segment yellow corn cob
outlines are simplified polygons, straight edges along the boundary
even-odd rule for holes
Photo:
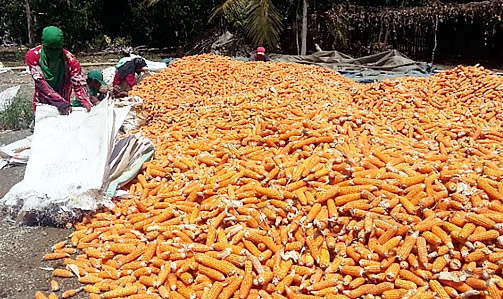
[[[70,290],[68,290],[62,293],[61,297],[64,298],[70,298],[76,296],[79,291],[80,290],[72,289]]]
[[[60,290],[60,286],[59,283],[55,280],[51,280],[50,283],[50,290],[54,292],[56,292]]]
[[[460,233],[459,234],[459,238],[463,240],[465,240],[475,231],[476,227],[476,226],[474,223],[468,222],[463,227]]]
[[[410,254],[416,242],[416,238],[417,238],[414,234],[410,234],[405,238],[404,242],[400,248],[398,250],[397,254],[397,258],[401,261],[406,260],[407,258]]]
[[[405,289],[396,289],[392,290],[388,290],[383,292],[382,294],[382,298],[387,299],[395,299],[404,298],[408,291]]]
[[[481,241],[490,241],[495,239],[499,237],[499,232],[495,230],[488,230],[488,231],[481,233],[477,234],[473,234],[468,237],[468,241],[472,242]]]
[[[395,287],[409,290],[413,289],[417,289],[417,284],[412,281],[398,278],[394,281]]]
[[[41,291],[37,291],[35,294],[35,299],[47,299],[47,298]]]
[[[474,262],[479,262],[477,261],[488,259],[488,254],[485,252],[481,250],[477,250],[473,252],[472,252],[465,257],[465,262],[469,262],[467,263]]]
[[[239,291],[239,298],[243,299],[247,297],[250,291],[253,281],[252,262],[250,261],[246,261],[245,266],[245,272]]]
[[[383,243],[382,250],[385,256],[387,256],[388,252],[397,247],[399,244],[402,238],[401,236],[397,236],[392,238],[384,244]]]
[[[324,243],[320,250],[320,259],[319,264],[322,269],[323,269],[327,268],[330,264],[330,254],[327,247],[326,246]]]
[[[357,192],[359,193],[353,193],[339,196],[334,199],[335,205],[338,206],[342,206],[348,203],[353,201],[358,200],[361,198],[361,193]]]
[[[344,274],[350,275],[353,277],[360,277],[363,275],[364,271],[362,267],[356,266],[347,266],[345,265],[341,267],[341,273]]]
[[[472,213],[466,213],[465,216],[468,221],[476,225],[478,225],[487,228],[493,228],[496,223],[494,221],[487,217],[483,215]]]
[[[267,284],[273,279],[274,275],[272,271],[266,271],[258,275],[254,281],[254,284],[261,285],[265,285]]]
[[[394,281],[397,277],[400,270],[400,265],[397,263],[392,263],[386,270],[385,275],[386,273],[386,279],[389,281]]]
[[[498,289],[496,285],[494,283],[490,282],[487,287],[486,289],[488,294],[491,298],[502,298],[503,295],[500,289]]]
[[[440,298],[441,299],[450,299],[450,297],[440,283],[436,280],[430,280],[429,284],[431,288],[436,294],[436,296]]]
[[[433,245],[437,245],[437,246],[441,244],[442,242],[442,240],[435,234],[429,231],[426,231],[422,233],[422,237],[431,244]]]
[[[421,278],[415,274],[407,270],[403,269],[402,268],[399,272],[399,276],[405,280],[408,281],[412,282],[421,287],[426,285],[426,282]]]
[[[466,280],[466,284],[475,289],[485,289],[487,285],[485,280],[480,279],[473,277],[468,277]]]
[[[218,270],[227,275],[232,275],[238,272],[239,272],[235,265],[231,263],[226,261],[218,260],[214,258],[204,254],[196,254],[195,259],[196,257],[196,261],[208,267]]]
[[[106,292],[103,294],[103,298],[107,299],[109,298],[126,297],[137,293],[138,292],[138,288],[135,286],[129,286],[131,287],[117,288],[111,291]]]
[[[492,187],[487,179],[480,177],[477,180],[477,185],[480,189],[484,190],[489,197],[490,199],[497,200],[503,200],[503,195],[496,189]]]
[[[432,265],[432,272],[437,273],[442,271],[442,270],[448,263],[444,256],[440,256],[436,258]]]
[[[214,283],[213,283],[209,292],[206,298],[211,299],[216,299],[222,291],[224,287],[223,283],[218,281]]]
[[[451,237],[441,228],[438,226],[433,226],[431,230],[433,233],[439,237],[443,244],[447,245],[450,249],[454,248]]]
[[[366,279],[363,277],[358,277],[354,279],[353,279],[348,286],[350,290],[351,289],[355,289],[359,287],[365,283]]]
[[[62,269],[56,269],[53,271],[53,275],[57,277],[68,278],[72,277],[74,276],[72,272],[68,270]]]
[[[101,293],[101,291],[97,286],[91,285],[87,285],[82,289],[86,292],[89,293],[93,293],[97,294]]]
[[[54,293],[49,294],[49,297],[48,295],[47,299],[58,299],[58,295],[57,294],[53,292]],[[92,294],[92,293],[89,295],[95,295],[97,294]]]
[[[179,275],[180,280],[186,285],[188,285],[192,284],[194,280],[192,274],[191,274],[187,272],[184,272]]]

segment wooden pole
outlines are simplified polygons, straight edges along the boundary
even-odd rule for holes
[[[32,18],[29,0],[25,0],[25,7],[27,23],[28,38],[28,42],[30,46],[33,46],[34,44],[33,33],[32,22]]]
[[[307,49],[307,32],[308,28],[307,23],[308,0],[303,0],[303,11],[302,20],[301,39],[301,55],[306,55]]]

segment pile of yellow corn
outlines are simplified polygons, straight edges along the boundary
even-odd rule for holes
[[[101,212],[78,223],[70,241],[56,244],[46,259],[62,259],[67,268],[54,270],[54,276],[71,277],[78,274],[91,298],[432,298],[501,298],[503,290],[502,264],[503,252],[503,182],[502,129],[503,78],[481,67],[459,67],[428,78],[404,78],[369,84],[356,84],[327,69],[295,64],[254,62],[244,63],[212,54],[182,58],[160,74],[147,78],[130,93],[144,98],[144,109],[149,121],[141,131],[156,144],[155,158],[146,164],[135,182],[128,186],[133,198],[119,201],[112,211]]]

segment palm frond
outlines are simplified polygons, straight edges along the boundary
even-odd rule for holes
[[[282,16],[274,5],[272,0],[253,0],[249,2],[248,11],[249,14],[245,28],[248,35],[256,44],[263,44],[271,47],[276,45],[277,41],[278,41],[283,28]]]
[[[240,14],[246,7],[247,1],[245,0],[225,0],[225,1],[216,7],[213,11],[209,18],[208,22],[211,22],[214,17],[220,14],[222,14],[227,18],[235,16]],[[150,1],[157,1],[155,0],[147,0]]]
[[[153,6],[159,2],[161,0],[146,0],[145,2],[147,7],[149,7]]]

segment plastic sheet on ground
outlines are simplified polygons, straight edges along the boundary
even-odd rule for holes
[[[102,70],[103,78],[103,79],[107,85],[112,85],[115,74],[116,69],[114,68],[116,67],[110,66],[112,67],[108,67]]]
[[[134,135],[130,135],[122,139],[117,142],[112,153],[110,164],[110,174],[107,187],[106,188],[106,194],[109,196],[113,196],[119,187],[123,186],[136,177],[137,174],[140,170],[142,165],[152,157],[154,152],[154,147],[151,141],[138,134]]]
[[[135,58],[142,58],[146,61],[147,66],[144,68],[150,71],[157,72],[158,72],[166,68],[168,64],[161,62],[156,62],[148,60],[141,56],[133,54],[130,54],[130,56],[121,58],[118,63],[116,67],[122,64]]]
[[[145,124],[146,120],[145,116],[143,115],[142,108],[143,101],[141,98],[134,96],[136,97],[129,97],[114,99],[114,107],[129,107],[130,109],[125,119],[121,128],[121,133],[129,133],[136,130],[144,124]]]
[[[31,144],[31,155],[26,168],[24,179],[10,190],[0,201],[5,206],[14,214],[35,216],[41,219],[49,219],[50,223],[61,224],[90,211],[96,210],[102,207],[113,207],[111,197],[104,194],[104,189],[108,183],[111,167],[109,163],[118,130],[129,111],[129,107],[115,108],[108,100],[104,100],[87,114],[84,109],[76,108],[69,116],[60,116],[54,106],[42,105],[37,107],[35,130]]]
[[[0,112],[3,112],[10,105],[12,101],[16,96],[20,88],[20,85],[19,85],[8,88],[0,93]]]
[[[37,212],[55,218],[61,216],[65,218],[76,210],[95,210],[102,206],[112,206],[112,202],[100,194],[104,179],[107,175],[107,163],[116,131],[114,122],[115,118],[113,109],[106,100],[87,113],[77,108],[69,116],[60,116],[55,107],[46,105],[37,106],[36,123],[31,148],[31,156],[26,169],[24,179],[10,190],[1,201],[7,206],[15,210],[20,208],[20,212]]]
[[[4,66],[2,62],[0,62],[0,74],[8,72],[11,72],[12,70],[11,68],[5,67]]]
[[[338,51],[322,51],[316,52],[310,55],[279,55],[271,54],[271,58],[276,61],[301,63],[304,64],[312,64],[336,70],[346,77],[359,82],[379,81],[384,79],[397,77],[410,76],[422,77],[431,75],[431,72],[425,62],[418,62],[413,60],[396,50],[392,50],[358,58],[354,58]]]
[[[0,67],[0,74],[10,72],[12,71],[12,69],[7,67]]]

